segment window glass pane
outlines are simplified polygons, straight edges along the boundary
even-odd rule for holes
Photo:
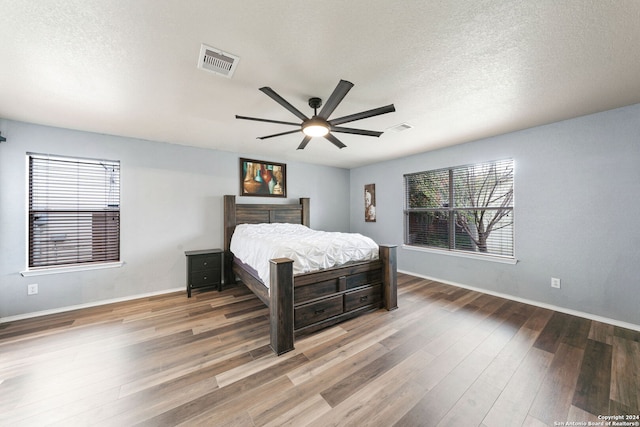
[[[501,256],[513,256],[513,222],[511,216],[511,210],[506,210],[488,209],[483,211],[460,211],[456,212],[456,235],[455,249]]]
[[[426,246],[449,249],[449,214],[445,211],[432,211],[430,212],[410,212],[408,216],[408,244]]]
[[[429,171],[431,172],[408,175],[406,177],[406,183],[407,205],[410,208],[440,208],[449,206],[449,174],[448,170]]]
[[[454,197],[455,207],[494,207],[511,206],[513,191],[513,163],[510,159],[506,161],[492,162],[461,167],[453,169]]]

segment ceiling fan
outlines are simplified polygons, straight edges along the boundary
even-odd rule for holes
[[[315,97],[310,98],[308,104],[314,111],[313,117],[308,117],[288,102],[269,87],[263,87],[259,89],[297,117],[303,122],[297,123],[235,115],[237,119],[249,120],[297,126],[298,129],[260,137],[257,139],[264,139],[301,132],[305,135],[297,149],[304,149],[312,137],[323,137],[339,148],[347,147],[331,133],[335,132],[378,137],[384,132],[357,129],[344,127],[338,125],[396,111],[393,104],[329,120],[330,116],[346,95],[355,84],[345,80],[340,81],[318,114],[318,110],[322,105],[322,99]]]

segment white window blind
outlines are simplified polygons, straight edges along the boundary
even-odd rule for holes
[[[120,255],[120,161],[83,159],[34,154],[29,153],[29,242],[28,265],[32,268],[119,261]]]
[[[454,251],[474,252],[478,254],[514,258],[513,231],[513,193],[514,167],[512,159],[498,161],[422,172],[405,175],[405,244]]]

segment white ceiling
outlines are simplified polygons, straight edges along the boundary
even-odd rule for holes
[[[640,0],[439,1],[343,0],[306,1],[282,0],[257,1],[225,0],[0,0],[0,117],[67,128],[245,153],[267,160],[308,162],[350,168],[640,102]],[[379,138],[342,134],[336,134],[348,147],[340,150],[322,138],[312,140],[305,150],[297,150],[302,133],[260,141],[256,137],[293,129],[288,126],[234,119],[235,114],[287,121],[299,120],[257,89],[267,85],[309,116],[308,97],[317,96],[326,99],[341,78],[356,84],[331,117],[338,117],[394,103],[396,112],[351,123],[347,126],[381,131],[404,122],[415,127],[405,132],[386,132]],[[242,58],[231,80],[196,68],[202,42]]]

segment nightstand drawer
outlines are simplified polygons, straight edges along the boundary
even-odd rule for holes
[[[201,255],[193,256],[191,262],[191,267],[192,271],[207,270],[221,265],[221,254],[211,254],[209,255]]]
[[[221,279],[221,273],[220,269],[209,269],[207,270],[195,271],[191,272],[190,277],[190,285],[193,287],[208,286],[220,283]]]

